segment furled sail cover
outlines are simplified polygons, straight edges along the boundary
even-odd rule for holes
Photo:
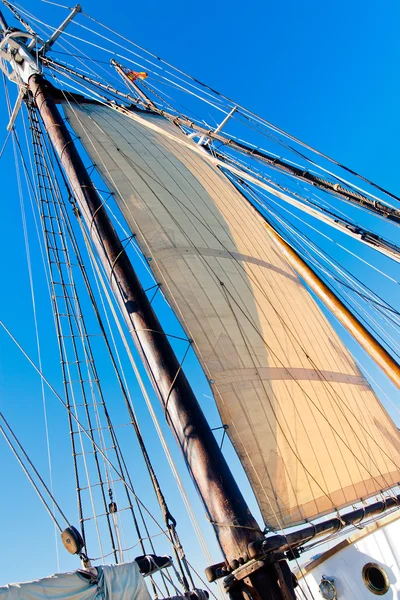
[[[210,381],[222,419],[249,478],[266,523],[275,528],[302,522],[371,495],[400,481],[400,440],[397,430],[330,325],[295,273],[274,247],[263,224],[263,219],[191,140],[173,124],[157,115],[125,115],[111,108],[90,104],[65,108],[68,119],[115,198],[146,256],[153,258],[151,265],[156,278],[195,345],[195,350]]]
[[[38,580],[22,583],[13,583],[0,588],[0,600],[7,600],[132,600],[152,600],[136,562],[117,565],[106,565],[97,567],[97,575],[90,576],[89,572],[79,571],[75,572],[58,574]]]

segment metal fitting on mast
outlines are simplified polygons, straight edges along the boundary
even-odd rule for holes
[[[37,61],[29,48],[30,43],[34,42],[36,44],[38,38],[31,33],[18,30],[14,31],[6,32],[0,43],[0,57],[2,60],[0,67],[9,80],[14,82],[18,85],[27,85],[30,76],[34,74],[39,74],[41,70],[38,59]],[[24,41],[29,40],[29,45]]]
[[[79,4],[74,7],[69,15],[47,41],[44,41],[19,15],[17,11],[5,0],[5,4],[13,13],[25,27],[26,31],[13,29],[9,27],[3,15],[0,10],[0,28],[2,31],[3,37],[0,42],[0,69],[9,80],[18,85],[19,91],[17,99],[13,109],[7,129],[10,131],[13,127],[23,100],[28,90],[28,82],[31,76],[41,74],[42,72],[42,63],[41,59],[50,48],[72,20],[82,9]]]
[[[0,68],[7,78],[18,85],[19,91],[7,128],[8,132],[12,129],[22,103],[28,89],[28,81],[31,76],[35,74],[40,74],[41,70],[39,63],[28,47],[34,47],[38,39],[32,32],[16,31],[4,30],[4,36],[0,43]],[[6,26],[6,22],[1,14],[1,23],[2,27]]]

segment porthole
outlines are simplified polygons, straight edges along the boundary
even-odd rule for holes
[[[324,600],[337,600],[337,591],[333,580],[329,579],[324,576],[323,575],[321,581],[319,585],[319,591],[321,595]]]
[[[390,584],[388,576],[385,570],[379,565],[375,563],[367,563],[363,568],[362,573],[363,579],[365,584],[369,591],[376,595],[383,595],[387,593],[390,587]]]

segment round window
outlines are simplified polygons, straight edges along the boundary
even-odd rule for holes
[[[319,585],[319,591],[322,597],[323,598],[327,600],[336,600],[337,598],[337,593],[336,588],[332,580],[328,579],[327,579],[323,576]]]
[[[387,574],[385,570],[379,565],[375,563],[367,563],[363,568],[362,573],[363,579],[366,586],[373,594],[379,595],[383,595],[387,593],[389,589],[390,585],[389,579]]]

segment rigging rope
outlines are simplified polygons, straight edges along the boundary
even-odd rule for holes
[[[179,545],[179,541],[177,537],[175,539],[175,547],[178,543]],[[81,258],[80,260],[78,257],[78,264],[82,264]],[[191,581],[192,585],[194,585],[193,581]],[[143,538],[141,539],[146,539],[141,536],[139,536]],[[151,539],[149,535],[148,538],[150,538],[150,541]],[[168,594],[168,589],[167,591],[167,596]]]
[[[42,369],[42,360],[40,339],[38,322],[36,304],[36,297],[34,285],[31,258],[24,200],[22,190],[22,186],[20,174],[19,163],[17,157],[17,136],[15,130],[13,130],[13,144],[14,158],[17,174],[17,182],[20,201],[23,229],[25,249],[28,271],[29,282],[32,306],[35,335],[39,368]],[[47,459],[49,472],[50,486],[51,493],[53,493],[53,478],[51,453],[49,432],[47,410],[45,389],[43,381],[40,380],[43,411],[45,434],[47,453]],[[57,569],[59,572],[59,562],[58,537],[55,529],[55,542]]]
[[[255,146],[251,150],[248,146],[241,144],[239,139],[239,145],[233,145],[234,149],[239,152],[243,152],[250,157],[262,162],[266,161],[269,167],[280,170],[286,175],[302,179],[307,182],[317,186],[334,195],[345,195],[345,201],[361,203],[362,207],[374,211],[378,211],[379,202],[376,202],[377,198],[371,201],[359,194],[353,194],[351,198],[346,196],[347,192],[344,188],[339,188],[337,184],[332,184],[329,189],[329,182],[320,178],[316,180],[313,175],[305,171],[304,168],[295,165],[294,170],[288,163],[295,164],[290,161],[284,162],[276,155],[268,155],[260,153],[260,149]],[[58,64],[48,59],[45,59],[46,65],[57,68],[66,69],[63,65]],[[396,209],[392,208],[390,212],[384,212],[385,218],[391,218],[388,213],[393,214],[394,223],[396,221]],[[212,138],[223,139],[220,134],[216,134],[211,130],[205,132]],[[232,147],[234,135],[225,139],[225,143]],[[172,106],[157,94],[155,94],[157,98],[161,99],[168,108]],[[67,69],[70,74],[74,74],[80,77],[85,77],[75,71]],[[151,86],[142,82],[143,86],[155,93]],[[172,118],[172,115],[168,115],[161,107],[161,113],[168,118]],[[176,116],[187,120],[187,117],[185,117],[178,112]],[[100,82],[96,82],[92,80],[92,85],[102,85]],[[120,95],[126,96],[124,93]]]
[[[307,237],[305,233],[300,232],[293,224],[289,224],[282,216],[280,211],[283,210],[292,217],[301,221],[303,225],[308,225],[305,221],[287,209],[278,205],[275,201],[267,197],[269,202],[271,202],[278,207],[272,211],[266,203],[261,199],[261,194],[244,183],[240,182],[236,179],[233,184],[239,188],[243,188],[243,194],[248,193],[254,202],[260,204],[262,208],[268,212],[269,218],[279,223],[280,228],[287,232],[292,240],[294,235],[299,241],[292,241],[300,254],[306,253],[303,247],[304,243],[318,256],[321,261],[326,262],[345,277],[350,283],[354,283],[361,290],[365,289],[367,293],[366,296],[350,285],[337,278],[328,271],[328,276],[332,277],[341,285],[347,287],[369,302],[373,302],[373,304],[391,311],[395,315],[400,315],[400,313],[364,284],[355,276],[350,274],[348,270],[344,267],[340,265],[324,250],[324,251]],[[390,326],[399,326],[400,322],[383,313],[382,316]],[[308,259],[313,261],[317,269],[324,269],[319,262],[307,252]],[[396,346],[398,345],[396,340],[392,337],[392,343]],[[384,304],[381,304],[373,298],[380,300]],[[286,237],[284,233],[282,237]]]
[[[165,521],[170,532],[173,544],[174,551],[178,550],[180,552],[176,556],[179,565],[181,561],[185,566],[185,557],[175,527],[176,524],[167,506],[156,476],[152,466],[133,412],[132,412],[130,403],[123,386],[122,380],[119,379],[120,386],[124,393],[127,408],[130,414],[131,421],[135,429],[135,432],[151,478],[157,498],[163,513]],[[111,347],[107,339],[105,329],[101,322],[100,316],[97,307],[94,306],[97,318],[110,355],[112,354]],[[186,591],[189,589],[184,572],[182,571],[182,578]],[[194,586],[190,571],[186,570],[192,586]],[[94,299],[92,292],[90,290],[89,294],[93,305]],[[118,369],[114,359],[113,364],[114,369]],[[88,287],[88,280],[85,275],[86,286]],[[75,214],[79,217],[79,211],[75,210]]]
[[[60,533],[62,529],[54,513],[51,509],[29,471],[18,452],[18,448],[22,453],[25,460],[26,460],[53,503],[68,527],[69,522],[56,500],[53,494],[44,481],[26,452],[22,446],[14,432],[2,413],[0,411],[0,418],[6,427],[9,433],[0,424],[0,430],[3,436],[19,463],[24,472],[40,499]],[[18,444],[16,449],[14,443]]]
[[[78,36],[74,36],[67,32],[63,32],[68,36],[75,37],[81,41],[85,42],[86,43],[90,43],[96,47],[101,48],[103,51],[110,52],[112,51],[108,50],[102,46],[97,45],[99,44],[94,44],[85,39],[81,38]],[[73,22],[74,25],[82,27],[90,31],[94,34],[100,36],[104,41],[104,35],[99,34],[97,31],[91,29],[80,23],[76,21]],[[38,19],[31,13],[26,13],[26,11],[25,10],[25,14],[34,20],[42,24],[46,27],[52,29],[54,28],[52,28],[39,19]],[[185,89],[183,86],[179,86],[180,88],[188,93],[192,94],[194,93],[189,90]],[[125,49],[123,50],[128,50],[128,52],[130,52],[138,57],[137,53],[133,52],[126,48],[127,47],[121,46]],[[163,70],[159,65],[155,63],[151,63],[153,66]],[[201,84],[203,88],[203,93],[207,86],[204,86],[204,84]],[[144,68],[142,64],[139,63],[138,65],[140,68]],[[287,146],[290,150],[295,151],[295,149],[294,149],[289,146]],[[114,41],[114,46],[116,43],[118,47],[122,45],[115,42]],[[215,94],[219,94],[214,90],[212,90],[214,95]],[[186,81],[187,86],[188,85],[193,85],[191,84]],[[122,57],[126,60],[130,60],[126,57]],[[198,94],[193,94],[197,97],[199,97]],[[332,174],[331,175],[337,179],[337,177]],[[269,127],[274,127],[270,125],[272,124],[268,124]],[[156,56],[157,60],[162,60],[157,57]],[[212,94],[206,94],[212,97]],[[307,160],[308,160],[307,157],[302,156]],[[336,193],[340,192],[336,189]],[[346,183],[343,179],[342,182]],[[273,129],[277,130],[277,127]],[[325,172],[327,172],[326,168],[325,170],[324,168]],[[379,198],[375,198],[376,201]],[[371,204],[371,207],[373,207],[373,204]],[[219,108],[214,105],[215,107],[219,109]],[[312,163],[315,164],[317,167],[316,163]],[[193,86],[191,87],[195,87],[197,86]],[[220,94],[218,95],[222,97]],[[248,115],[246,118],[248,119]],[[351,188],[351,184],[349,184],[350,186]],[[259,117],[258,120],[260,121]],[[301,173],[300,176],[302,176]],[[119,36],[122,37],[124,36]],[[149,59],[144,59],[147,60]]]
[[[199,85],[206,90],[208,90],[218,97],[223,99],[229,103],[231,107],[236,106],[244,111],[244,115],[249,119],[254,119],[265,125],[273,131],[295,142],[316,154],[363,180],[369,184],[395,199],[400,201],[400,197],[393,194],[366,178],[360,175],[355,171],[343,165],[339,162],[333,159],[291,135],[282,129],[275,126],[239,104],[235,102],[228,97],[176,67],[127,38],[83,11],[83,15],[103,28],[119,38],[144,52],[161,63],[167,66],[183,76]],[[80,23],[74,20],[74,25],[85,27]],[[92,30],[90,31],[98,35],[96,31]]]
[[[53,386],[44,374],[38,367],[30,356],[2,320],[0,320],[0,325],[40,377],[41,377],[49,389],[61,404],[71,415],[72,419],[86,438],[95,445],[96,449],[121,481],[138,501],[149,516],[164,535],[165,535],[165,531],[145,505],[140,499],[116,467],[92,438],[90,434],[70,408],[68,408],[66,403]]]

